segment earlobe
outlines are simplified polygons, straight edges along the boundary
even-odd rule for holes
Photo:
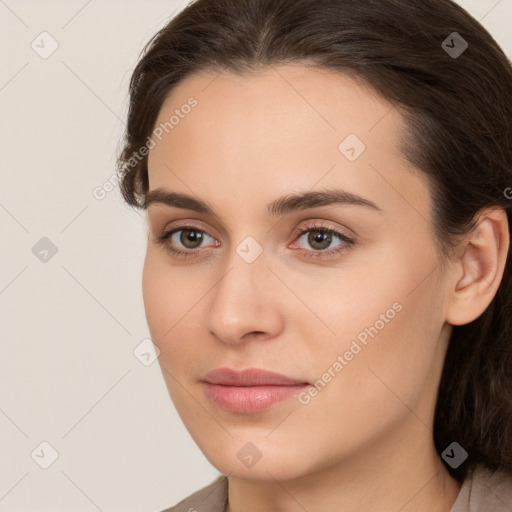
[[[486,309],[494,297],[501,282],[507,260],[510,242],[508,220],[505,210],[493,208],[485,210],[479,214],[478,221],[473,229],[464,240],[460,256],[453,266],[453,288],[450,294],[450,303],[448,307],[446,321],[453,325],[463,325],[469,323],[479,317]]]

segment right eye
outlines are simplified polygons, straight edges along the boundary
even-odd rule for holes
[[[199,228],[192,226],[179,226],[166,231],[159,235],[156,241],[165,247],[168,252],[179,257],[187,257],[192,256],[197,252],[200,247],[202,242],[208,237],[215,241],[215,239]]]

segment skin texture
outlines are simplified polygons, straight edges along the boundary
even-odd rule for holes
[[[218,217],[159,204],[148,207],[148,244],[143,273],[144,306],[152,338],[161,351],[159,360],[169,393],[186,428],[210,462],[229,478],[229,512],[281,510],[285,511],[404,512],[449,511],[461,487],[450,477],[434,447],[432,428],[436,394],[452,325],[465,324],[479,316],[490,303],[501,280],[509,242],[506,216],[502,210],[487,210],[472,235],[463,240],[452,260],[441,266],[431,227],[432,212],[427,178],[402,158],[398,142],[406,129],[399,111],[364,85],[340,73],[303,66],[280,65],[242,76],[227,72],[195,74],[179,84],[166,99],[155,126],[166,120],[193,95],[199,104],[157,143],[148,156],[150,191],[159,188],[190,195],[210,205]],[[266,369],[311,382],[319,380],[364,329],[373,325],[397,302],[402,307],[307,405],[292,398],[254,415],[224,411],[209,400],[200,381],[207,372],[220,367]],[[282,196],[337,187],[377,203],[382,212],[355,205],[321,206],[276,217],[268,216],[267,204]],[[334,255],[321,253],[345,245],[336,235],[319,250],[313,239],[317,228],[299,237],[294,233],[312,220],[354,238],[355,244]],[[184,244],[178,231],[167,244],[195,254],[185,259],[174,256],[154,240],[166,230],[191,225],[205,234],[202,242]],[[337,147],[350,134],[356,134],[367,148],[355,161],[349,161]],[[250,235],[264,250],[254,262],[248,264],[235,250]],[[249,441],[261,452],[261,459],[250,468],[241,463],[236,453]]]

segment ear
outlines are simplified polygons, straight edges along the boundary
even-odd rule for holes
[[[500,284],[504,271],[510,244],[508,219],[505,211],[501,208],[491,208],[479,212],[477,223],[461,244],[458,255],[453,262],[450,295],[446,321],[453,325],[463,325],[469,323],[479,317],[486,309],[494,297]]]

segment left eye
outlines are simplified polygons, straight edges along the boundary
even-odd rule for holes
[[[350,237],[331,228],[321,227],[310,227],[303,230],[298,233],[298,241],[305,239],[306,243],[313,249],[313,252],[335,252],[344,248],[344,246],[350,245],[354,242]],[[331,245],[334,239],[338,239],[340,242],[332,247]],[[311,251],[306,248],[307,253]],[[341,248],[337,249],[336,248],[341,246]]]

